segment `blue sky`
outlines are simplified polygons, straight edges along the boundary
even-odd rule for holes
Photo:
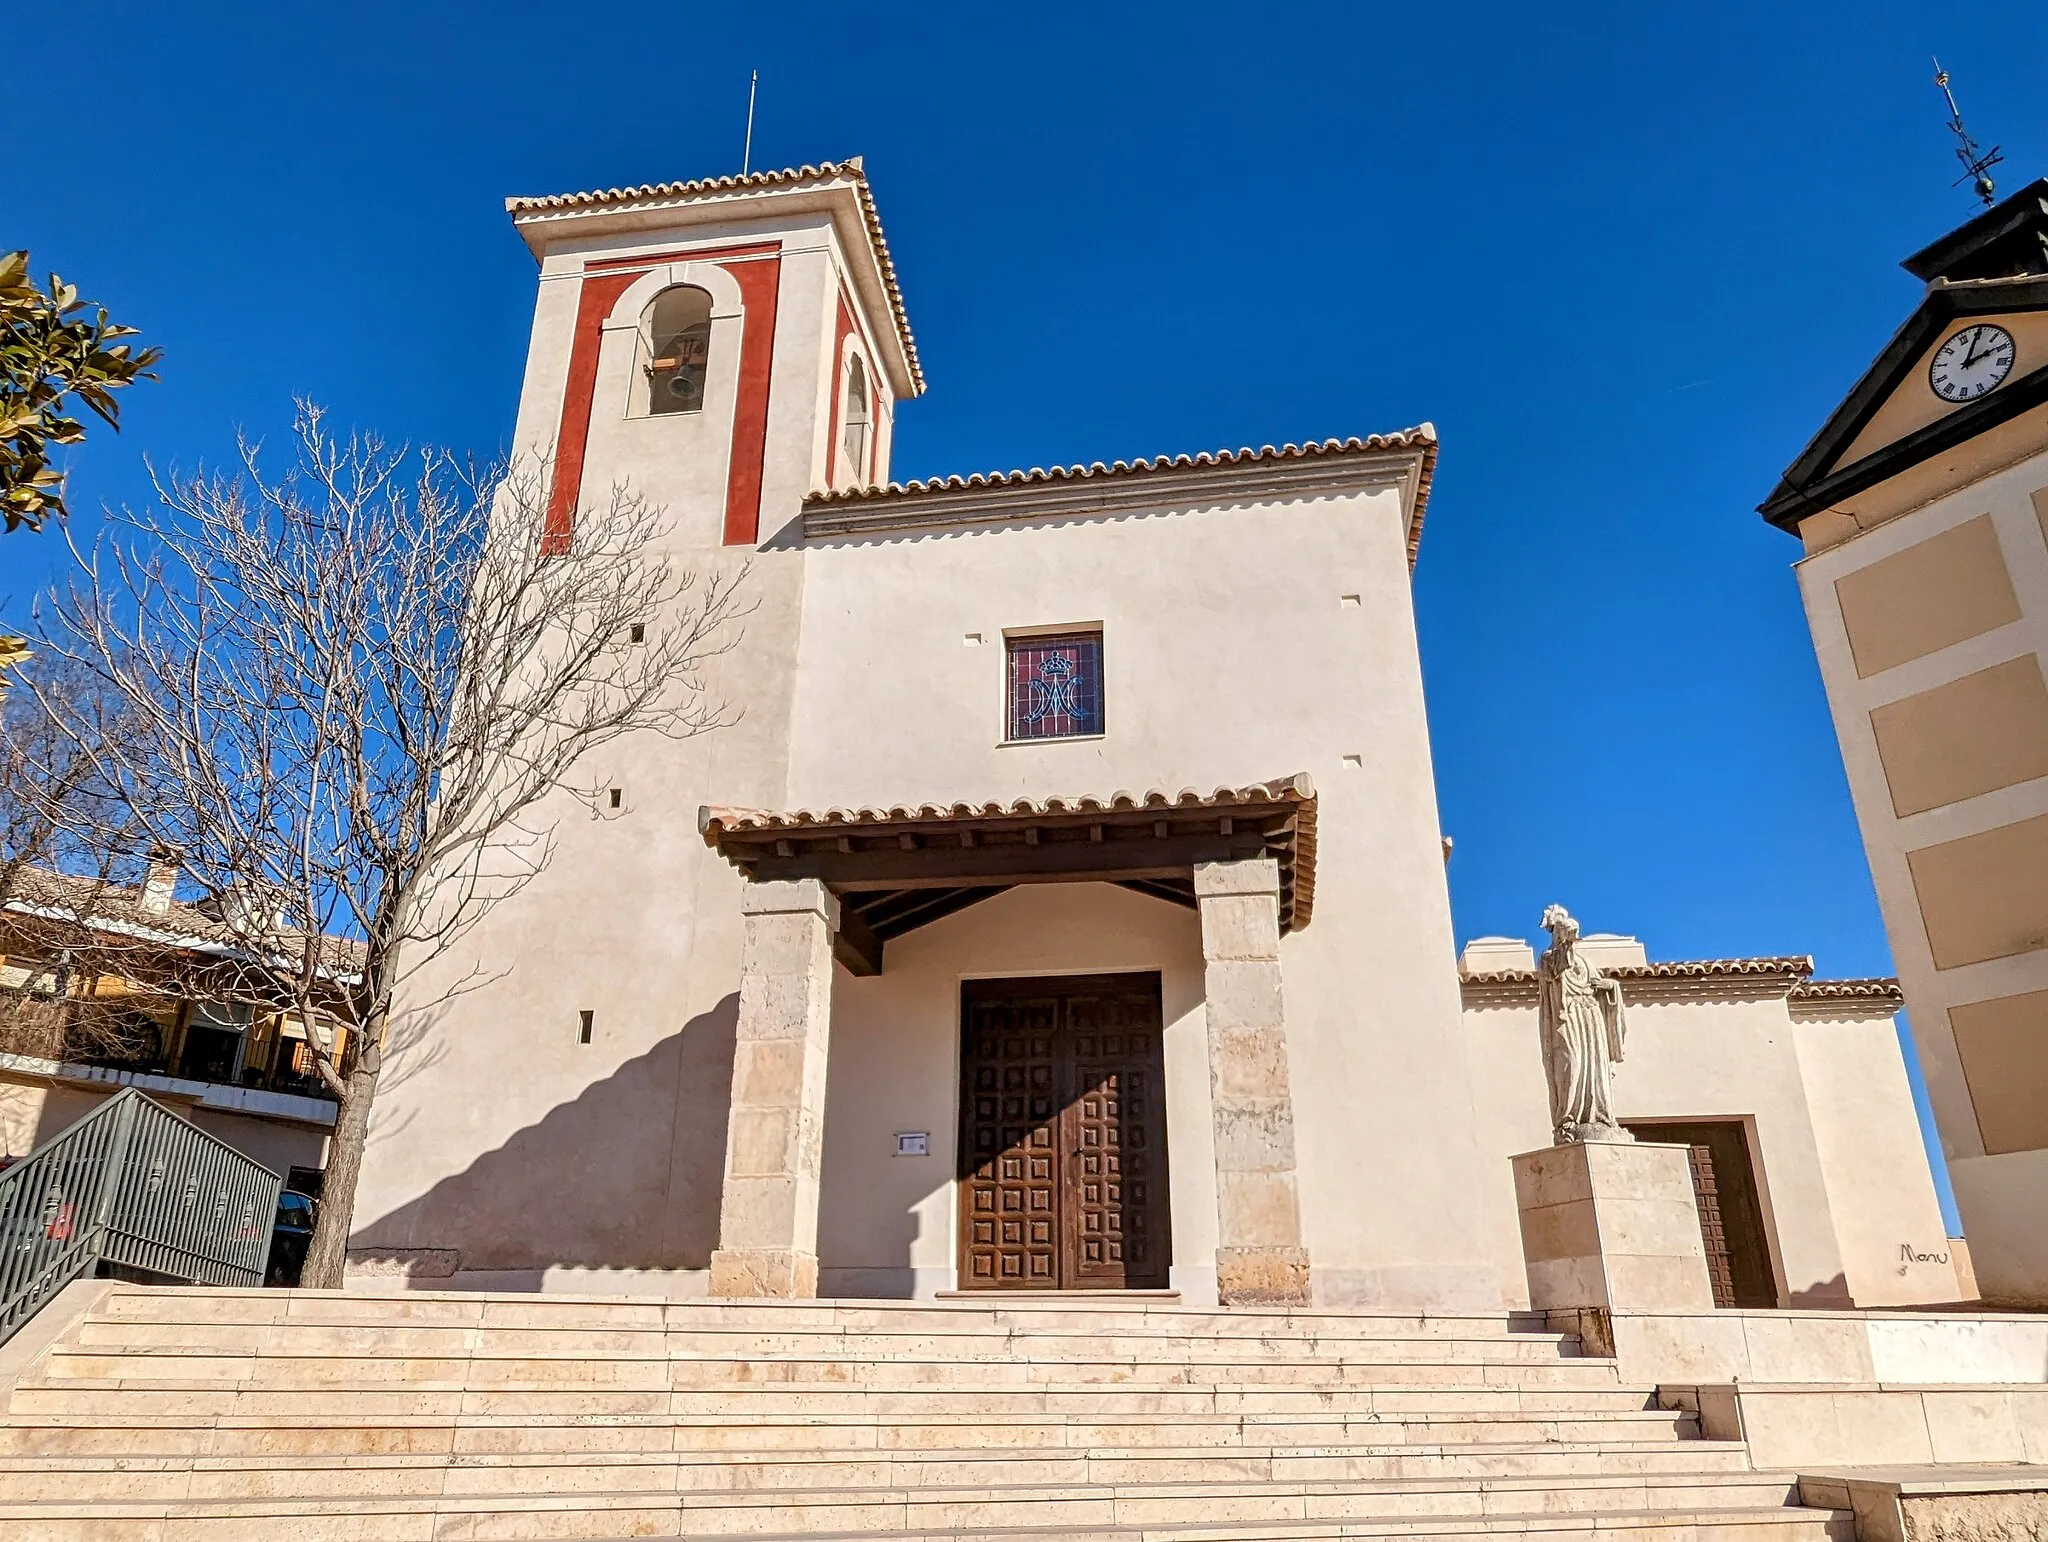
[[[559,6],[70,4],[65,59],[102,61],[119,85],[50,113],[51,156],[17,161],[0,230],[164,345],[163,381],[130,392],[126,432],[99,435],[73,459],[77,518],[143,493],[142,463],[219,459],[237,426],[275,434],[298,391],[387,434],[491,451],[507,439],[523,360],[534,269],[502,214],[501,198],[737,170],[749,69],[761,70],[756,166],[866,156],[932,386],[899,416],[897,476],[1076,462],[1437,424],[1444,452],[1415,585],[1459,933],[1532,935],[1544,904],[1561,899],[1592,929],[1639,933],[1659,957],[1813,952],[1824,974],[1888,973],[1887,951],[1790,569],[1797,547],[1751,511],[1918,296],[1896,261],[1967,216],[1927,58],[1940,53],[1979,137],[2004,144],[2008,190],[2048,167],[2042,74],[2048,11],[2020,5],[1269,5]],[[0,600],[16,611],[59,561],[54,536],[0,541]]]

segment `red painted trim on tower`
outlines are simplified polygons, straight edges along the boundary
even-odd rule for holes
[[[622,273],[583,278],[581,283],[569,366],[556,442],[552,484],[542,544],[543,555],[559,555],[568,552],[573,533],[589,433],[603,323],[620,295],[635,281],[635,274]]]
[[[621,295],[646,271],[670,261],[736,259],[719,263],[736,279],[742,294],[743,328],[738,402],[735,408],[732,458],[725,515],[725,541],[750,544],[757,539],[765,457],[767,402],[779,277],[779,242],[747,245],[588,262],[580,287],[542,546],[545,555],[565,554],[572,538],[594,405],[595,384],[605,321]]]
[[[742,260],[721,264],[740,286],[744,317],[724,524],[724,543],[752,545],[758,541],[763,490],[768,412],[779,292],[780,256],[765,260]]]

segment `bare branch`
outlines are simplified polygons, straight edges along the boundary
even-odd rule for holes
[[[576,804],[573,781],[593,753],[630,736],[692,737],[735,721],[737,710],[706,692],[706,666],[738,641],[746,575],[686,571],[667,555],[667,516],[622,486],[580,512],[568,551],[549,554],[546,464],[476,466],[444,453],[329,432],[318,409],[301,403],[293,466],[269,479],[257,446],[243,442],[238,474],[156,475],[157,507],[116,517],[113,534],[76,553],[74,580],[45,607],[43,644],[123,706],[136,731],[117,740],[93,735],[82,711],[53,698],[47,709],[98,784],[115,790],[129,838],[173,850],[233,930],[239,956],[221,970],[222,988],[297,1013],[321,1077],[343,1101],[309,1283],[338,1284],[355,1165],[397,998],[423,1023],[468,982],[425,987],[426,967],[546,865],[557,819]]]

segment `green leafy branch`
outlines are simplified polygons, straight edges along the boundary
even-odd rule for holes
[[[113,393],[140,378],[156,379],[151,367],[161,358],[161,348],[134,349],[121,339],[137,336],[137,329],[112,323],[104,308],[79,299],[78,290],[51,273],[46,291],[30,280],[27,250],[0,255],[0,514],[7,530],[40,528],[51,515],[63,519],[68,512],[62,496],[63,473],[50,465],[51,446],[76,444],[85,438],[85,424],[67,412],[67,399],[74,397],[118,432],[119,406]]]

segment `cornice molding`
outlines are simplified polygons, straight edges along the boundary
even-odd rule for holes
[[[988,481],[879,490],[863,495],[812,495],[803,506],[803,530],[807,540],[863,538],[915,532],[1052,522],[1193,505],[1238,505],[1395,488],[1402,493],[1412,537],[1419,534],[1429,450],[1419,448],[1349,454],[1341,458],[1266,459],[1237,464],[1170,466],[1142,469],[1097,467],[1065,478],[1037,472]]]

